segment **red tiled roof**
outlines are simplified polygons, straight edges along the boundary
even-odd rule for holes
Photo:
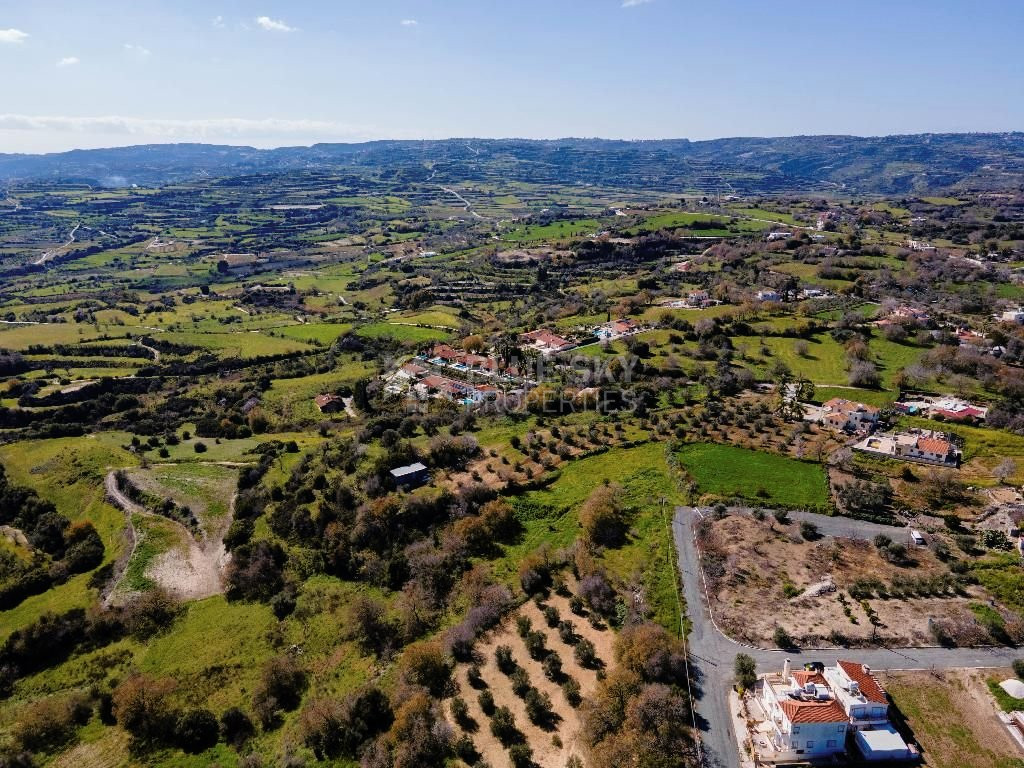
[[[808,682],[824,685],[828,685],[825,679],[820,673],[806,670],[796,670],[792,672],[792,676],[798,683],[801,687],[805,686]]]
[[[840,660],[837,664],[851,680],[857,683],[863,696],[869,701],[876,703],[887,704],[888,701],[884,691],[873,675],[860,663]]]
[[[323,406],[333,402],[339,402],[343,400],[340,396],[333,394],[320,394],[315,397],[315,404],[319,407],[323,407]]]
[[[849,717],[841,705],[836,700],[830,700],[826,702],[787,700],[783,700],[780,705],[790,722],[795,724],[808,723],[843,723],[849,721]]]
[[[567,340],[547,330],[542,329],[523,334],[525,338],[549,347],[561,347],[570,344]]]
[[[879,408],[861,403],[847,400],[842,398],[833,398],[823,404],[825,408],[844,413],[848,413],[860,411],[870,414],[874,414],[879,412]]]
[[[922,451],[943,456],[948,455],[951,445],[948,441],[936,438],[923,437],[918,440],[917,447]]]

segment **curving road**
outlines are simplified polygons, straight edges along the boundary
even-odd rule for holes
[[[837,656],[846,656],[864,663],[877,670],[1009,667],[1021,651],[1012,647],[948,648],[939,647],[854,649],[849,651],[825,650],[789,650],[752,648],[732,640],[718,629],[708,603],[695,537],[694,526],[703,514],[698,508],[678,507],[672,525],[680,573],[692,628],[687,638],[690,660],[698,686],[695,705],[703,748],[705,765],[726,768],[739,768],[739,756],[728,703],[728,693],[734,680],[733,665],[736,654],[742,652],[754,657],[760,672],[781,668],[785,658],[791,658],[797,668],[807,661],[833,662]],[[906,530],[856,520],[793,512],[791,518],[813,520],[823,534],[870,539],[880,532],[904,535]]]

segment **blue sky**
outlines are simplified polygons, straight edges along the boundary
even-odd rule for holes
[[[1024,129],[1024,69],[1019,58],[1024,2],[1005,0],[858,0],[854,2],[787,0],[337,0],[166,0],[0,0],[0,153],[190,140],[267,146],[387,138],[603,136],[613,138],[709,137],[827,133],[875,134]]]

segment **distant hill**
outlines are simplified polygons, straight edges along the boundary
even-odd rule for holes
[[[446,180],[461,181],[507,180],[569,184],[586,184],[679,191],[761,193],[836,191],[893,195],[1024,187],[1024,133],[998,134],[929,134],[885,137],[807,136],[772,138],[731,138],[706,141],[668,140],[633,142],[595,139],[525,140],[456,139],[425,141],[382,141],[353,144],[329,144],[261,150],[247,147],[194,144],[149,145],[40,155],[0,154],[0,180],[84,181],[103,186],[156,185],[208,176],[219,177],[306,170],[369,173],[400,181]]]

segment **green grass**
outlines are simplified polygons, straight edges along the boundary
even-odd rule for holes
[[[310,323],[308,324],[288,326],[275,329],[275,333],[300,341],[312,341],[329,344],[352,328],[350,324],[336,323]]]
[[[364,325],[356,331],[357,335],[369,338],[377,338],[388,337],[402,342],[421,343],[432,341],[448,340],[451,336],[449,332],[433,328],[426,328],[413,325],[401,325],[382,322]]]
[[[181,463],[183,464],[156,465],[149,468],[132,470],[130,474],[132,480],[150,492],[164,498],[170,498],[182,505],[188,506],[199,520],[201,527],[209,533],[213,533],[229,511],[231,498],[236,488],[238,472],[235,468],[213,464]]]
[[[518,243],[527,243],[575,238],[580,238],[601,230],[604,226],[600,220],[592,219],[575,219],[573,220],[557,221],[547,225],[528,225],[518,226],[501,235],[503,240]]]
[[[153,588],[155,584],[145,573],[157,557],[181,543],[180,529],[169,521],[152,515],[133,515],[132,522],[137,538],[136,548],[125,570],[122,580],[118,586],[118,590],[145,590]]]
[[[676,592],[675,564],[667,522],[680,498],[666,462],[664,444],[649,443],[631,448],[616,448],[595,456],[574,461],[563,466],[557,480],[546,488],[529,492],[513,501],[526,530],[520,542],[504,548],[505,555],[494,563],[495,574],[513,582],[519,564],[525,556],[545,545],[554,549],[570,546],[580,534],[578,508],[595,488],[606,480],[621,485],[624,490],[626,506],[634,510],[628,542],[619,548],[605,550],[601,557],[609,572],[623,583],[634,581],[644,584],[646,599],[654,619],[671,631],[678,633],[680,610]],[[663,518],[662,498],[666,499]]]
[[[822,334],[805,341],[808,353],[804,356],[796,354],[797,339],[782,337],[735,337],[732,342],[736,348],[744,350],[747,360],[738,361],[748,367],[760,378],[769,378],[769,370],[778,361],[783,362],[797,376],[805,377],[816,384],[846,385],[848,377],[844,347],[827,334]],[[762,343],[769,353],[766,357],[761,354]]]
[[[677,453],[679,461],[696,483],[700,492],[723,497],[739,497],[753,502],[766,503],[792,508],[805,508],[825,511],[830,507],[826,475],[821,465],[777,455],[729,445],[703,443],[683,446]]]
[[[823,402],[833,398],[840,398],[863,403],[881,408],[889,407],[896,398],[896,393],[886,391],[862,389],[853,389],[842,387],[829,387],[816,387],[815,394],[815,400]]]
[[[991,678],[986,681],[989,689],[996,701],[999,707],[1005,712],[1020,711],[1024,711],[1024,699],[1019,699],[1010,695],[999,685],[999,681],[993,678]]]

